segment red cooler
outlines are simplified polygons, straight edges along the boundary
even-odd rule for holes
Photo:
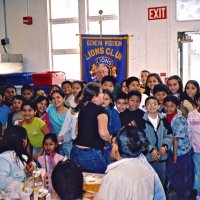
[[[56,84],[61,84],[64,80],[65,82],[65,73],[61,71],[46,71],[48,72],[34,73],[32,74],[33,82],[34,85],[46,85],[50,86]]]

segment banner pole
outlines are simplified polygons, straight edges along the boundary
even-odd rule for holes
[[[100,18],[99,25],[100,23],[100,37],[102,37],[102,18],[103,10],[99,10]]]

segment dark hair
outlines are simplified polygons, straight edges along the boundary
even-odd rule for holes
[[[128,92],[127,96],[128,100],[133,96],[138,96],[141,102],[142,95],[140,91],[134,90],[130,90],[132,91]]]
[[[185,89],[181,98],[181,101],[186,100],[187,100],[193,105],[197,106],[196,99],[197,101],[197,97],[199,93],[199,83],[195,80],[191,80],[187,81],[187,82],[185,86]],[[194,99],[193,99],[187,95],[189,94],[186,93],[186,89],[188,84],[191,84],[195,86],[197,90],[196,95],[195,93]]]
[[[126,85],[126,80],[125,78],[122,82],[121,80],[120,88],[122,88],[124,81]]]
[[[43,144],[44,146],[45,140],[50,139],[56,144],[58,143],[57,138],[57,136],[53,133],[49,133],[45,135],[43,140]]]
[[[21,110],[23,110],[24,106],[28,106],[26,105],[30,106],[35,112],[37,109],[37,107],[35,102],[27,100],[25,100],[22,105]]]
[[[139,83],[140,83],[139,78],[132,76],[133,77],[128,77],[130,78],[126,79],[126,87],[128,88],[130,84],[134,81],[138,82]]]
[[[16,125],[12,125],[10,126],[9,126],[5,129],[3,137],[3,148],[2,148],[0,153],[4,152],[5,151],[15,151],[16,155],[20,160],[25,165],[31,161],[31,159],[26,150],[24,147],[23,142],[24,142],[23,140],[27,138],[27,134],[26,129],[20,126]],[[28,160],[25,160],[23,156],[24,155],[26,155],[28,158]]]
[[[3,95],[4,95],[7,89],[11,88],[15,90],[15,93],[17,89],[16,88],[14,85],[5,85],[7,86],[3,87]]]
[[[43,88],[39,87],[40,88],[36,88],[34,94],[35,99],[37,97],[36,94],[37,96],[37,91],[41,91],[40,90],[44,91],[45,95],[46,94],[45,90]]]
[[[200,93],[198,93],[198,95],[196,97],[196,101],[198,101],[200,97]]]
[[[46,100],[47,104],[47,108],[49,105],[49,101],[48,97],[41,95],[37,97],[36,101],[36,105],[41,102],[45,100]]]
[[[86,101],[91,101],[94,96],[98,96],[99,92],[100,92],[100,88],[101,88],[100,84],[99,84],[95,82],[91,82],[87,84],[83,92],[83,100]]]
[[[26,90],[31,90],[29,91],[33,92],[33,89],[31,85],[25,84],[24,84],[21,89],[21,93],[22,93]]]
[[[64,81],[63,81],[61,85],[61,87],[62,89],[64,85],[67,84],[71,86],[72,88],[72,82],[68,80]]]
[[[84,88],[84,83],[81,81],[76,80],[72,82],[72,86],[75,84],[79,84],[81,88],[82,91]]]
[[[114,103],[115,101],[113,93],[109,90],[108,89],[104,89],[103,92],[103,93],[108,95],[110,97],[111,101],[109,105],[109,106],[112,110],[114,107]]]
[[[148,97],[147,97],[145,101],[145,105],[147,105],[148,101],[152,99],[156,101],[157,101],[158,105],[159,104],[158,99],[154,96],[150,96]]]
[[[116,100],[120,99],[124,99],[124,100],[128,99],[128,97],[126,93],[124,92],[119,92],[116,97]]]
[[[156,95],[157,92],[166,92],[164,93],[169,94],[169,91],[167,86],[163,84],[159,84],[155,85],[153,90],[153,94]]]
[[[139,73],[146,73],[144,72],[149,73],[151,73],[147,70],[143,70]]]
[[[138,157],[144,150],[145,144],[145,139],[143,133],[136,128],[137,127],[129,126],[125,126],[117,132],[116,139],[116,143],[118,146],[118,150],[121,157],[126,158]]]
[[[50,90],[51,91],[54,86],[55,88],[56,86],[57,90],[62,90],[60,86],[56,84],[52,84],[54,85],[51,85]]]
[[[173,103],[177,106],[178,106],[180,102],[178,98],[176,96],[172,95],[169,95],[164,99],[163,104],[164,104],[168,102],[172,102]]]
[[[168,85],[168,81],[171,80],[177,80],[179,85],[179,90],[177,91],[181,96],[183,92],[183,86],[182,79],[177,75],[172,75],[174,76],[170,76],[167,81],[167,85]],[[172,94],[172,93],[169,89],[170,94]]]
[[[114,87],[116,83],[116,78],[113,76],[107,75],[103,77],[101,81],[102,86],[104,83],[109,81],[110,82],[113,84]]]
[[[81,169],[74,163],[70,160],[65,160],[67,161],[62,161],[58,162],[58,163],[53,170],[51,178],[53,187],[61,199],[62,200],[74,200],[80,198],[82,198],[83,192],[82,187],[83,189],[83,175]]]
[[[57,93],[64,98],[65,98],[65,93],[61,90],[54,90],[51,94],[51,100],[54,93]]]
[[[149,97],[150,93],[150,89],[147,85],[147,84],[149,80],[149,78],[153,77],[157,77],[156,78],[158,81],[158,83],[162,84],[162,81],[159,75],[160,74],[154,73],[150,73],[147,78],[146,82],[145,91],[144,93],[148,95]]]
[[[24,99],[23,95],[17,95],[13,97],[13,102],[15,99],[20,100],[23,102],[26,100]]]

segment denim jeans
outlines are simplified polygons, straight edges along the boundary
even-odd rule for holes
[[[68,143],[67,142],[63,142],[61,148],[60,150],[59,148],[59,154],[60,154],[67,157],[68,158],[70,158],[70,154],[72,147],[72,141]]]
[[[167,164],[167,176],[170,183],[170,184],[181,200],[183,200],[187,199],[187,196],[192,188],[194,179],[194,166],[192,158],[193,154],[193,150],[190,150],[189,152],[184,155],[180,156],[177,157],[177,160],[175,164],[172,162],[173,156],[172,152],[170,150]]]
[[[195,174],[194,179],[194,183],[193,188],[196,189],[197,189],[197,194],[199,197],[200,193],[200,153],[194,152],[193,156],[194,166],[194,172]]]
[[[107,167],[106,162],[103,151],[96,149],[92,148],[88,148],[86,149],[80,148],[75,145],[72,147],[71,154],[71,160],[75,162],[78,166],[79,165],[82,170],[82,171],[86,172],[97,173],[105,173],[105,171]]]
[[[153,162],[150,162],[151,165],[154,169],[158,175],[163,186],[166,184],[166,161],[161,161],[163,162],[159,161],[155,162],[157,161]]]

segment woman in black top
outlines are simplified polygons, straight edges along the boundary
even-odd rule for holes
[[[77,138],[75,139],[73,147],[71,153],[71,159],[80,166],[83,171],[97,173],[104,173],[106,169],[106,162],[104,156],[105,141],[110,141],[111,137],[107,128],[108,126],[108,116],[106,111],[101,105],[103,102],[103,94],[102,89],[98,83],[92,82],[87,84],[85,89],[83,93],[82,108],[80,112],[78,117],[77,128]]]

